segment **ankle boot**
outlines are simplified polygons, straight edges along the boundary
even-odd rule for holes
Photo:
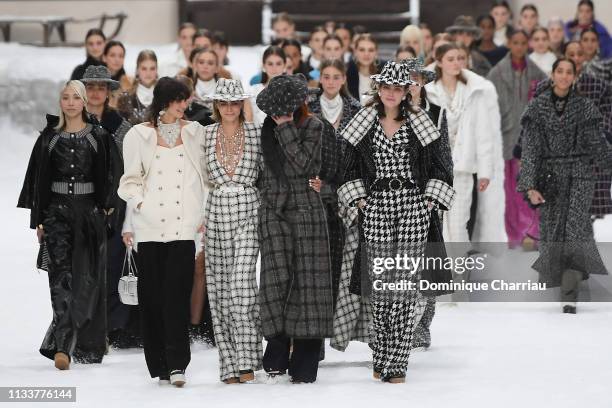
[[[69,356],[66,354],[62,352],[58,352],[54,355],[54,359],[55,367],[59,370],[69,370],[70,360]]]

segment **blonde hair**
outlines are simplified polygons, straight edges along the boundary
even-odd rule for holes
[[[400,45],[408,44],[410,40],[414,39],[418,40],[420,50],[419,51],[419,55],[422,55],[424,52],[424,42],[423,35],[421,30],[418,26],[414,25],[408,25],[401,31],[400,38]]]
[[[86,112],[88,100],[87,97],[85,85],[81,81],[77,80],[71,80],[66,82],[65,86],[61,89],[59,94],[60,98],[59,115],[59,120],[58,124],[53,128],[56,130],[61,130],[65,126],[66,122],[64,113],[61,107],[61,96],[64,91],[68,88],[72,88],[84,103],[84,107],[82,113],[83,120],[86,121],[87,119]]]

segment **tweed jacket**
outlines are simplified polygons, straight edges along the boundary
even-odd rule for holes
[[[609,145],[602,135],[600,114],[593,103],[584,96],[570,94],[564,112],[559,116],[556,111],[552,99],[552,90],[547,90],[529,104],[521,120],[523,129],[522,150],[522,163],[517,190],[523,192],[533,189],[539,189],[545,200],[540,209],[540,255],[532,267],[540,273],[540,281],[552,286],[560,286],[563,269],[571,268],[581,271],[585,280],[591,273],[600,274],[607,273],[594,241],[589,209],[592,200],[596,177],[593,164],[608,175],[612,170],[612,153]],[[540,181],[543,174],[547,176],[545,184]]]
[[[152,163],[155,158],[155,153],[157,146],[156,130],[144,124],[140,124],[133,127],[126,135],[123,148],[125,169],[119,185],[118,194],[127,204],[128,209],[124,223],[123,232],[134,232],[138,236],[138,230],[149,231],[160,228],[154,220],[162,219],[162,209],[148,208],[146,218],[138,209],[138,204],[145,202],[150,193],[146,187]],[[190,220],[198,216],[198,227],[203,221],[205,203],[210,186],[208,175],[204,170],[202,161],[204,149],[203,127],[197,122],[189,122],[181,129],[181,136],[187,158],[195,169],[201,190],[192,192],[199,195],[201,199],[198,208],[190,207],[184,208],[185,214],[190,214]],[[139,227],[135,226],[136,217],[140,218]],[[166,241],[165,238],[158,241]],[[195,236],[195,229],[192,235]]]
[[[583,71],[579,76],[576,82],[580,94],[592,101],[603,117],[603,130],[608,141],[612,144],[612,84],[608,83],[589,74]],[[537,87],[535,95],[538,96],[547,90],[551,88],[551,80],[547,79],[540,82]]]
[[[593,178],[592,162],[608,172],[612,171],[611,147],[602,136],[602,117],[594,103],[584,96],[570,95],[566,110],[562,117],[558,117],[554,110],[551,98],[552,90],[548,89],[530,103],[521,119],[524,137],[522,139],[522,161],[520,175],[517,190],[525,192],[536,188],[538,176],[546,168],[555,173],[562,168],[562,163],[552,165],[551,159],[573,156],[580,158],[574,162],[573,172],[581,178]],[[563,178],[556,177],[556,183],[563,183]],[[590,196],[584,198],[590,200]]]
[[[261,258],[260,288],[259,299],[263,336],[270,337],[282,334],[296,338],[323,338],[332,336],[333,302],[330,254],[324,205],[319,194],[309,187],[308,181],[321,173],[321,147],[326,125],[315,116],[309,116],[298,125],[292,122],[283,123],[275,128],[274,135],[278,143],[282,157],[267,158],[264,148],[264,166],[258,183],[261,199],[259,214],[259,231]],[[281,161],[285,181],[276,176],[267,159]]]

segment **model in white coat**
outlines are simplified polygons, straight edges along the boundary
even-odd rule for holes
[[[489,136],[493,143],[493,174],[486,191],[478,191],[475,220],[471,240],[480,252],[500,253],[501,248],[494,245],[487,245],[482,243],[492,243],[507,242],[507,235],[505,230],[504,219],[505,202],[503,148],[501,129],[501,114],[499,108],[497,91],[494,84],[484,77],[480,78],[485,81],[482,85],[484,88],[489,122],[491,126],[489,130]],[[461,60],[463,70],[469,69],[467,55],[462,47],[466,58]]]
[[[426,85],[427,96],[431,102],[440,106],[446,113],[449,131],[449,141],[451,146],[454,169],[454,187],[456,191],[455,203],[444,219],[443,235],[446,242],[469,242],[467,223],[470,217],[470,207],[472,202],[473,174],[477,174],[479,192],[486,192],[494,173],[495,142],[490,130],[495,126],[499,127],[499,123],[493,123],[488,107],[487,99],[490,95],[490,88],[483,78],[467,70],[462,68],[463,51],[456,44],[444,44],[436,50],[436,67],[438,80]]]

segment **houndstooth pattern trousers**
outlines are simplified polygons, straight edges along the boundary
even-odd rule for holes
[[[393,191],[372,192],[368,198],[364,210],[364,230],[370,267],[368,271],[373,271],[374,258],[393,257],[397,254],[417,257],[423,255],[428,235],[430,216],[426,198],[416,189],[402,189]],[[381,373],[381,379],[405,376],[410,352],[410,346],[415,328],[424,312],[426,300],[417,289],[391,293],[373,290],[372,295],[373,330],[375,339],[373,347],[373,365],[375,370]],[[388,282],[405,279],[418,285],[420,271],[409,272],[397,270],[382,279]],[[378,279],[383,275],[378,276],[370,272],[372,281]]]
[[[220,369],[220,380],[224,380],[233,377],[239,377],[239,370],[261,370],[262,352],[262,341],[257,293],[256,266],[259,251],[257,226],[258,194],[254,187],[238,185],[228,189],[222,186],[212,191],[208,198],[209,206],[206,235],[206,268],[207,286],[216,343],[219,351]]]

